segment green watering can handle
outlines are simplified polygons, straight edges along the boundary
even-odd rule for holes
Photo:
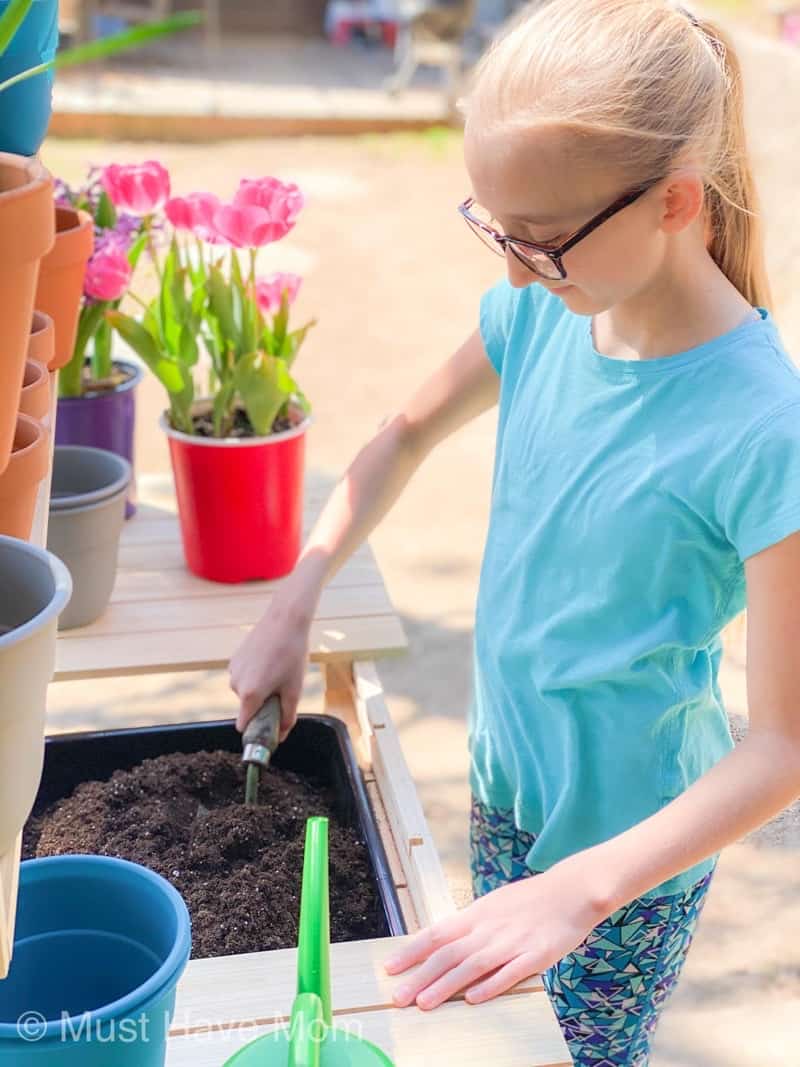
[[[328,852],[328,819],[324,817],[312,817],[307,820],[301,901],[298,952],[297,995],[313,993],[320,999],[325,1026],[332,1026],[332,1014],[329,949],[330,931]]]
[[[323,1008],[321,999],[315,993],[302,993],[297,995],[292,1007],[288,1061],[288,1067],[320,1067],[322,1045],[326,1030],[323,1018]]]

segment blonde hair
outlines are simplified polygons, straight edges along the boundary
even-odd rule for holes
[[[588,173],[599,167],[625,176],[630,188],[664,176],[679,163],[691,161],[700,167],[705,187],[706,244],[711,256],[728,279],[753,306],[771,307],[772,301],[766,270],[758,198],[748,156],[744,123],[741,68],[730,38],[712,21],[694,15],[667,0],[551,0],[524,8],[482,58],[473,73],[472,85],[461,106],[468,127],[516,130],[550,127],[568,136],[570,166]]]

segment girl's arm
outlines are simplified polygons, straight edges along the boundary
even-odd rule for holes
[[[500,380],[486,353],[480,333],[477,329],[455,353],[431,374],[397,413],[384,419],[375,435],[364,445],[332,492],[308,539],[292,573],[281,586],[281,599],[302,617],[312,618],[322,589],[388,512],[420,464],[437,443],[498,402]]]
[[[371,440],[362,448],[332,492],[291,574],[280,583],[266,611],[236,650],[230,662],[230,685],[239,697],[238,729],[242,732],[267,696],[278,692],[282,705],[280,739],[284,739],[294,725],[307,663],[309,630],[322,589],[393,505],[420,464],[436,443],[497,402],[500,380],[488,357],[478,330],[450,358],[426,380],[397,414],[385,420]]]

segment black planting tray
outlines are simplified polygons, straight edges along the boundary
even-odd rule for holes
[[[107,781],[116,769],[129,770],[145,759],[176,753],[188,754],[205,750],[242,753],[242,737],[232,720],[158,725],[148,727],[54,735],[46,738],[43,771],[33,810],[36,815],[50,803],[66,797],[83,781]],[[334,789],[336,817],[347,826],[357,828],[369,854],[377,894],[382,904],[388,936],[408,933],[376,821],[345,724],[332,716],[303,714],[272,758],[273,766],[316,777]]]

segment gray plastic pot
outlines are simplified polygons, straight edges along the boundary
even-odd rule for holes
[[[46,691],[54,671],[57,619],[71,597],[71,580],[67,567],[50,553],[27,542],[0,535],[0,857],[10,849],[31,811],[40,781],[44,749]]]
[[[123,457],[111,452],[86,446],[55,446],[47,542],[48,549],[64,562],[72,575],[73,593],[71,602],[60,618],[58,629],[64,630],[87,625],[97,619],[106,610],[113,588],[116,574],[119,540],[124,520],[126,496],[132,475],[131,465]]]

